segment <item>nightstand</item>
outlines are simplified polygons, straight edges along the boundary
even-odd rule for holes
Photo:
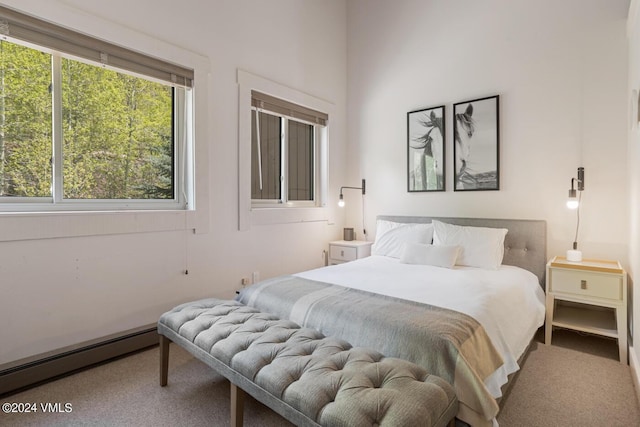
[[[548,261],[546,275],[546,311],[545,344],[551,345],[553,326],[614,338],[618,340],[620,363],[627,364],[627,280],[626,273],[618,261],[598,260],[584,260],[580,262],[569,262],[563,257],[556,257]]]
[[[329,265],[339,264],[370,256],[371,252],[371,247],[373,242],[352,240],[354,241],[347,241],[342,240],[338,241],[329,242]]]

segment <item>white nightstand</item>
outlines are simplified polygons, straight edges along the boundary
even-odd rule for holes
[[[550,345],[554,326],[615,338],[618,340],[620,363],[627,364],[627,282],[626,273],[618,261],[598,260],[584,260],[580,262],[569,262],[563,257],[555,257],[548,262],[546,280],[546,311],[545,344]]]
[[[342,240],[338,241],[333,241],[329,243],[329,265],[334,265],[366,257],[371,255],[371,246],[373,242],[352,240],[354,241],[347,241]]]

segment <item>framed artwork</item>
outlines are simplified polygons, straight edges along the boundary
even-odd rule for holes
[[[445,106],[439,106],[430,108],[408,112],[407,117],[408,183],[408,192],[445,191]]]
[[[454,161],[454,191],[499,190],[499,95],[457,103],[453,105]]]

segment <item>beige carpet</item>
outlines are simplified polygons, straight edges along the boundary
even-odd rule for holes
[[[52,414],[40,411],[36,413],[7,415],[0,413],[0,426],[186,426],[228,426],[230,417],[229,410],[229,383],[206,366],[177,346],[172,344],[170,350],[170,360],[168,386],[159,387],[159,352],[157,347],[90,369],[2,399],[2,402],[56,402],[72,404],[72,412]],[[245,426],[286,426],[291,424],[259,403],[250,398],[245,401]]]
[[[541,343],[535,343],[526,360],[523,368],[517,377],[511,391],[506,397],[498,419],[501,427],[522,426],[538,427],[561,426],[600,426],[604,427],[625,426],[640,426],[640,411],[632,381],[629,366],[620,364],[618,360],[618,349],[616,340],[580,334],[572,331],[556,330],[553,334],[553,346],[547,346]]]
[[[2,399],[1,403],[10,402],[33,403],[59,403],[64,411],[64,403],[70,403],[73,411],[65,413],[44,413],[39,406],[37,414],[0,414],[0,426],[227,426],[229,418],[229,384],[177,346],[172,344],[168,386],[162,389],[158,384],[158,348],[152,349],[96,367]],[[640,414],[628,367],[617,362],[617,349],[615,341],[579,335],[572,332],[559,331],[554,334],[554,346],[535,344],[503,405],[498,421],[501,427],[600,426],[640,426]],[[291,424],[250,398],[245,407],[245,426],[285,426]]]

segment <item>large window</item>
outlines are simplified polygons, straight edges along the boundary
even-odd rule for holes
[[[159,61],[16,13],[0,7],[0,19],[8,19],[9,30],[5,34],[19,34],[15,38],[4,35],[0,41],[0,210],[10,211],[124,209],[184,209],[187,203],[184,173],[187,168],[187,120],[193,73]]]
[[[254,207],[275,205],[286,206],[317,206],[318,144],[319,133],[326,123],[326,115],[258,92],[253,91],[252,97],[251,140],[251,198]]]

